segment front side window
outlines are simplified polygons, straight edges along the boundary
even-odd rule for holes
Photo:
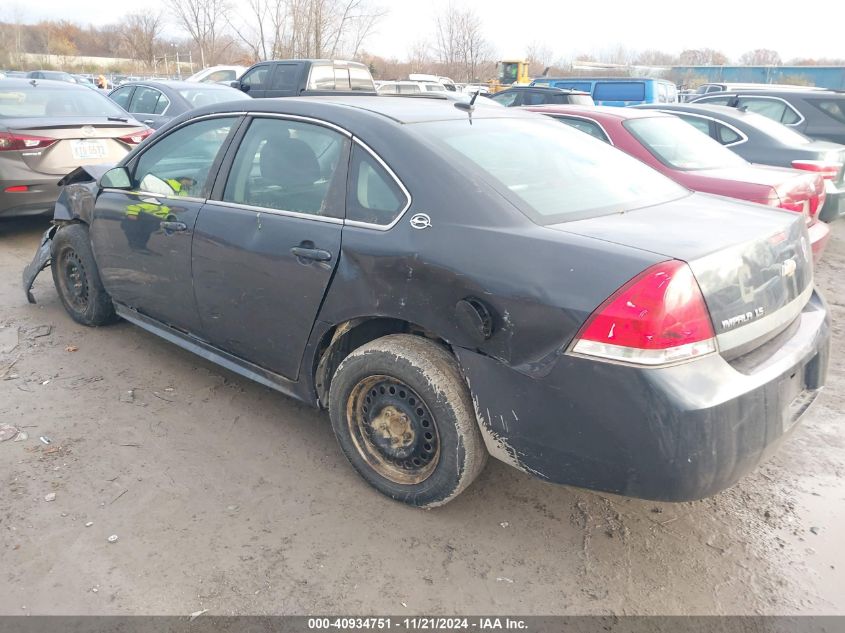
[[[676,117],[662,116],[626,120],[623,125],[645,148],[661,162],[670,167],[681,170],[697,170],[733,167],[747,165],[746,161],[708,136]]]
[[[267,85],[270,71],[272,70],[272,66],[268,65],[263,65],[249,71],[241,78],[241,85],[248,86],[252,89],[262,89]]]
[[[608,145],[589,138],[581,133],[548,118],[513,118],[436,121],[413,124],[408,127],[437,149],[455,170],[469,172],[468,176],[484,181],[533,221],[543,225],[627,211],[686,197],[689,191],[636,159]]]
[[[350,185],[348,189],[347,212],[347,219],[382,226],[390,225],[405,208],[408,202],[407,196],[379,162],[374,159],[369,153],[356,145],[353,150],[350,175]]]
[[[133,188],[141,191],[169,197],[186,197],[203,198],[207,196],[206,186],[210,185],[209,176],[220,149],[237,121],[236,116],[203,120],[186,125],[169,134],[153,145],[140,156],[134,169]]]
[[[341,217],[341,205],[330,204],[332,191],[344,186],[343,182],[337,183],[337,174],[345,170],[338,169],[347,153],[347,141],[343,135],[318,125],[280,119],[258,118],[252,122],[237,151],[224,191],[223,200],[232,203],[307,214]]]

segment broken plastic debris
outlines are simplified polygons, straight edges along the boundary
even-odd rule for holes
[[[114,543],[118,541],[118,536],[115,534],[111,535],[110,535],[107,540],[110,543]]]
[[[40,436],[40,440],[43,444],[48,445],[52,443],[52,441],[49,437],[45,436]]]
[[[195,620],[195,619],[208,611],[208,609],[202,609],[204,610],[197,611],[190,614],[190,618],[189,621],[191,621]]]
[[[77,346],[73,345],[67,345],[65,349],[66,352],[74,352],[78,351],[79,348]]]
[[[55,501],[57,494],[54,492],[46,495],[45,494],[44,501],[46,502],[50,502]]]
[[[512,579],[505,577],[498,577],[496,578],[497,582],[505,582],[511,584],[515,583]]]
[[[28,435],[29,434],[24,431],[20,431],[13,441],[15,442],[24,441],[28,439]]]
[[[17,428],[11,425],[7,424],[2,424],[0,427],[0,441],[6,441],[16,436],[19,432]]]
[[[42,386],[50,383],[50,380],[48,379],[46,380],[44,380],[41,384]]]
[[[98,587],[93,587],[91,591],[94,593],[97,593],[98,591]]]
[[[85,523],[85,527],[89,527],[93,526],[93,522],[90,521]]]
[[[502,528],[506,528],[509,527],[509,522],[507,521],[503,521],[505,522],[501,522],[500,525]]]

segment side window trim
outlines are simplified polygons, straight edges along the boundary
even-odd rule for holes
[[[393,220],[388,225],[380,225],[372,223],[346,219],[344,222],[346,225],[383,231],[387,231],[394,227],[404,216],[412,204],[412,197],[410,193],[403,183],[389,166],[380,156],[358,137],[354,136],[352,138],[353,143],[361,148],[369,154],[384,170],[392,179],[404,195],[406,200],[405,204]]]
[[[158,198],[200,202],[208,200],[219,175],[223,159],[227,155],[233,139],[242,128],[246,112],[226,112],[199,117],[185,121],[180,125],[168,131],[166,135],[161,136],[130,159],[125,165],[133,180],[135,176],[135,171],[142,156],[164,139],[168,138],[171,134],[193,123],[210,119],[226,118],[235,117],[235,122],[227,137],[222,144],[209,170],[209,174],[204,187],[203,196],[199,197],[187,196],[164,196],[160,194],[133,189],[129,193],[138,194],[144,194]]]
[[[684,111],[661,110],[659,111],[674,115],[678,114],[682,115],[706,120],[717,126],[721,125],[729,129],[739,136],[739,140],[726,144],[721,143],[718,137],[718,127],[714,128],[713,132],[716,136],[710,136],[725,147],[729,147],[738,145],[748,141],[748,136],[733,125],[721,119]]]

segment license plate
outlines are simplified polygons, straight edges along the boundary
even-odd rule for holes
[[[107,151],[105,142],[101,140],[77,140],[71,142],[72,154],[75,159],[100,159],[106,156]]]

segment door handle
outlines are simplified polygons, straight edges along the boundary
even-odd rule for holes
[[[291,249],[291,253],[300,259],[304,259],[322,262],[326,262],[331,260],[332,254],[328,251],[316,248],[300,247],[294,247]]]
[[[174,232],[181,231],[186,231],[188,227],[185,223],[176,221],[161,221],[160,224],[160,228],[166,231],[170,231]]]
[[[141,121],[143,122],[143,123],[148,125],[154,123],[154,120],[150,119],[149,119]]]

